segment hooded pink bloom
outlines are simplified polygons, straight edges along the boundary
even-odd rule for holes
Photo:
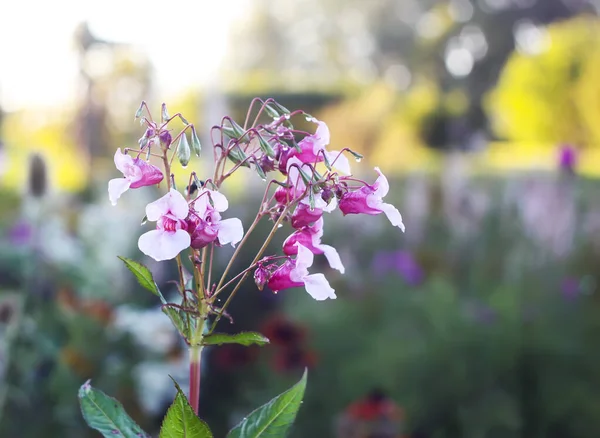
[[[138,245],[139,249],[145,254],[158,261],[173,259],[183,250],[190,246],[190,236],[187,231],[185,219],[188,215],[189,211],[189,207],[187,202],[181,193],[171,188],[170,192],[159,199],[147,205],[146,210],[146,215],[149,221],[157,221],[157,228],[144,234],[139,238]]]
[[[233,247],[241,240],[244,232],[241,220],[237,218],[233,218],[222,220],[220,214],[228,209],[228,202],[225,196],[219,192],[205,189],[201,189],[198,199],[194,202],[194,212],[188,220],[191,237],[191,246],[196,249],[202,248],[217,239],[219,245],[231,244]]]
[[[283,252],[287,255],[294,255],[298,254],[298,248],[297,243],[305,247],[315,255],[324,254],[328,261],[331,268],[339,270],[343,275],[345,270],[338,253],[336,249],[328,245],[322,244],[321,240],[323,233],[323,219],[321,216],[312,227],[306,227],[295,232],[286,239],[283,245]]]
[[[316,300],[335,299],[336,297],[334,289],[329,284],[324,275],[320,273],[316,274],[309,274],[307,269],[313,265],[314,256],[312,252],[300,243],[296,243],[297,247],[297,256],[295,260],[289,259],[271,274],[267,284],[275,293],[285,289],[296,287],[305,287],[306,291]]]
[[[323,212],[332,212],[337,206],[337,200],[334,196],[329,203],[325,202],[319,194],[314,196],[314,208],[311,209],[309,197],[305,197],[299,202],[291,218],[291,223],[294,228],[298,229],[309,226],[322,218]]]
[[[139,157],[135,159],[128,155],[122,153],[120,148],[115,152],[114,161],[117,169],[123,173],[124,178],[118,178],[110,180],[108,185],[109,199],[114,206],[122,194],[130,188],[136,188],[158,184],[163,179],[163,175],[160,169],[144,160]]]
[[[349,162],[346,156],[337,151],[327,151],[326,148],[330,141],[330,133],[328,127],[324,122],[313,119],[318,125],[315,134],[306,137],[298,143],[298,147],[303,151],[299,152],[294,149],[289,150],[289,154],[297,158],[304,163],[314,164],[324,161],[323,154],[327,156],[327,158],[332,165],[346,175],[351,173]]]
[[[374,170],[380,175],[372,186],[366,185],[355,191],[345,193],[340,200],[339,207],[343,214],[360,214],[377,215],[384,212],[393,226],[398,226],[404,233],[405,229],[401,215],[397,208],[392,205],[383,202],[383,198],[389,191],[389,185],[386,178],[377,166]]]

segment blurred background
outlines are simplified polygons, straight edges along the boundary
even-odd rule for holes
[[[141,189],[113,208],[107,199],[107,180],[119,176],[111,159],[116,149],[135,145],[143,130],[132,118],[142,99],[156,112],[163,101],[199,127],[209,159],[208,129],[226,114],[242,119],[253,96],[273,97],[289,109],[302,108],[329,124],[334,148],[350,147],[366,156],[352,168],[368,181],[374,180],[373,166],[380,166],[392,185],[389,197],[402,213],[407,230],[403,235],[383,217],[327,217],[325,241],[338,249],[348,272],[342,277],[322,266],[339,299],[317,303],[300,289],[274,295],[247,283],[234,303],[231,331],[262,330],[273,342],[261,349],[229,346],[205,351],[200,412],[219,438],[248,411],[290,386],[308,366],[310,383],[292,437],[516,437],[597,438],[600,434],[600,306],[600,146],[600,25],[598,0],[267,0],[80,2],[23,0],[0,7],[0,437],[94,437],[81,418],[76,397],[78,387],[91,377],[95,386],[118,398],[145,429],[155,434],[174,394],[169,375],[187,384],[187,352],[154,297],[141,289],[116,256],[121,255],[148,263],[164,291],[175,274],[173,263],[152,263],[136,249],[143,209],[159,193]],[[231,182],[232,213],[249,224],[260,198],[251,176]],[[245,255],[247,263],[263,239],[257,234]],[[197,160],[190,165],[201,173],[211,164]],[[230,253],[223,249],[219,263],[225,264]]]

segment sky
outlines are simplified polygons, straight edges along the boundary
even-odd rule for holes
[[[178,0],[169,2],[152,0],[110,0],[96,1],[52,0],[20,0],[3,3],[0,18],[0,104],[8,111],[34,107],[54,107],[67,103],[74,98],[77,69],[73,33],[78,24],[87,20],[92,32],[100,39],[133,44],[148,55],[154,67],[158,92],[166,96],[179,93],[193,86],[209,84],[213,80],[227,47],[230,27],[247,11],[250,0]]]

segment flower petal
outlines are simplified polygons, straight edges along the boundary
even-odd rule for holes
[[[228,201],[226,197],[221,193],[216,191],[209,191],[210,196],[212,200],[214,209],[219,212],[223,212],[227,210],[228,208]]]
[[[321,301],[329,298],[333,299],[337,298],[335,294],[335,290],[331,287],[323,274],[319,273],[318,274],[306,275],[303,279],[306,291],[316,300]]]
[[[174,258],[183,250],[189,247],[191,242],[190,235],[184,230],[169,231],[157,230],[152,230],[139,237],[138,244],[139,249],[145,254],[158,261],[169,260]]]
[[[122,153],[120,147],[115,153],[114,157],[114,161],[116,168],[120,171],[126,176],[129,168],[133,166],[133,158],[130,156]]]
[[[308,275],[308,267],[312,266],[314,260],[314,256],[312,252],[307,248],[300,243],[296,243],[298,250],[297,256],[295,260],[295,267],[290,273],[290,278],[294,281],[302,281],[303,278]]]
[[[386,215],[390,221],[393,226],[398,226],[405,233],[405,227],[403,223],[401,215],[398,209],[394,206],[390,204],[386,203],[381,203],[379,207]]]
[[[332,166],[337,169],[342,173],[346,175],[351,175],[350,163],[347,157],[342,153],[338,151],[331,151],[327,153],[327,157]]]
[[[232,218],[228,219],[222,220],[218,223],[218,240],[221,245],[230,244],[233,246],[242,240],[244,234],[243,225],[240,219],[236,218]]]
[[[318,138],[320,143],[324,146],[328,145],[330,141],[330,132],[328,127],[325,122],[321,121],[317,121],[318,125],[315,134],[314,134],[316,138]]]
[[[329,213],[333,211],[337,208],[338,204],[337,196],[336,198],[334,195],[327,206],[323,208],[323,211]]]
[[[341,259],[337,251],[334,247],[328,245],[322,244],[317,247],[322,250],[329,263],[330,267],[337,270],[344,275],[345,269],[341,261]]]
[[[156,221],[161,217],[169,213],[169,212],[179,219],[185,219],[189,212],[189,207],[187,202],[181,193],[171,188],[170,192],[162,197],[146,206],[146,215],[149,221]]]
[[[125,178],[118,178],[114,179],[111,179],[108,184],[108,188],[109,198],[112,205],[116,205],[118,200],[123,193],[129,189],[131,182]]]
[[[375,187],[375,195],[380,197],[382,198],[388,194],[389,190],[389,184],[387,179],[383,173],[382,173],[378,167],[375,167],[375,170],[379,175],[373,186]]]

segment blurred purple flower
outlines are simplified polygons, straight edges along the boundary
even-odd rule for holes
[[[559,168],[564,171],[570,172],[570,173],[574,172],[577,164],[578,153],[576,148],[573,145],[565,144],[560,147],[559,152]]]
[[[17,246],[24,246],[30,243],[32,236],[32,229],[31,225],[27,222],[23,220],[18,220],[9,231],[8,238],[11,244]]]
[[[581,291],[580,286],[580,281],[576,278],[572,277],[568,277],[562,280],[561,287],[561,291],[562,295],[565,300],[570,301],[575,300],[579,295]]]
[[[424,272],[422,268],[418,263],[410,252],[406,251],[379,251],[374,257],[372,267],[374,273],[379,276],[386,274],[391,271],[395,272],[401,276],[408,285],[415,286],[421,283],[424,278]]]

